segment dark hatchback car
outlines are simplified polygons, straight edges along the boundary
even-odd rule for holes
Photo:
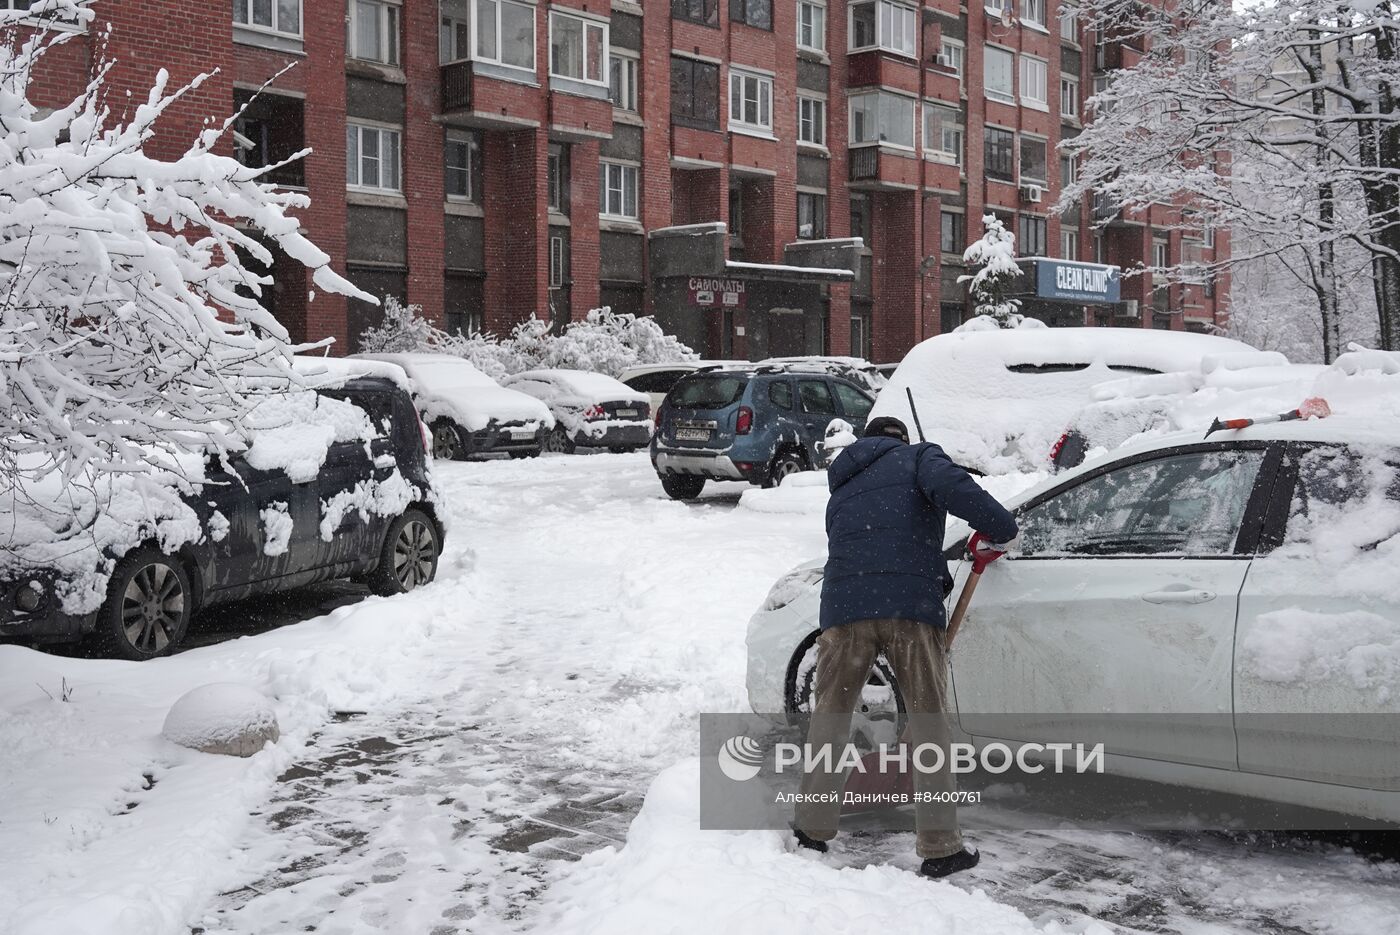
[[[426,452],[427,440],[410,396],[389,378],[357,376],[319,394],[353,403],[369,415],[376,437],[332,444],[316,477],[296,483],[282,470],[255,470],[241,454],[228,457],[226,466],[211,458],[203,481],[182,498],[195,513],[205,535],[167,555],[153,539],[121,555],[108,583],[106,600],[97,611],[80,617],[63,613],[56,596],[57,572],[38,568],[0,583],[0,638],[36,643],[74,642],[92,636],[102,654],[140,660],[167,654],[182,641],[194,612],[208,605],[337,578],[359,578],[380,595],[406,592],[434,579],[445,531],[435,508]],[[384,515],[367,506],[373,491],[386,482],[403,494],[404,507]],[[263,511],[283,512],[292,522],[283,547],[267,548],[271,534]]]
[[[819,467],[823,462],[822,446],[829,423],[838,418],[850,423],[857,432],[862,429],[875,400],[854,384],[826,374],[768,368],[701,370],[677,382],[658,411],[655,432],[650,446],[651,460],[667,494],[677,500],[698,497],[707,480],[743,481],[772,487],[791,474]]]

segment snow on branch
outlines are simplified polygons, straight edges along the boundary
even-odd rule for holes
[[[978,267],[976,274],[959,275],[958,283],[967,283],[974,299],[976,316],[986,316],[1002,328],[1016,328],[1024,318],[1019,312],[1021,302],[1010,294],[1016,280],[1024,274],[1016,262],[1015,237],[993,213],[983,216],[984,235],[968,247],[963,256],[964,264]]]

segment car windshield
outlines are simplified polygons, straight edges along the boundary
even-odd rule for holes
[[[701,409],[717,409],[726,407],[737,401],[743,393],[750,377],[747,373],[697,376],[688,378],[677,384],[670,394],[669,400],[674,407]]]

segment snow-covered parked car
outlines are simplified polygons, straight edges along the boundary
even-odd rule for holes
[[[1255,426],[1204,437],[1199,432],[1147,438],[1062,474],[1008,500],[1022,528],[1020,547],[985,571],[950,657],[951,695],[959,728],[977,741],[1044,742],[1073,737],[1104,742],[1114,773],[1379,819],[1400,820],[1400,691],[1400,589],[1400,391],[1383,407],[1363,393],[1328,419]],[[749,624],[747,685],[755,712],[810,711],[823,562],[802,565],[779,580]],[[862,700],[866,720],[891,719],[900,707],[897,686],[879,661]],[[956,522],[945,540],[951,561],[962,556],[968,529]],[[966,583],[970,562],[958,565],[949,603]]]
[[[555,420],[555,426],[546,439],[545,450],[558,453],[572,453],[578,448],[605,448],[616,453],[635,451],[646,446],[651,436],[651,411],[648,394],[633,389],[606,374],[564,369],[544,369],[523,372],[506,378],[504,386],[536,398],[548,406]]]
[[[247,448],[220,457],[192,451],[170,461],[171,474],[106,475],[59,490],[57,477],[8,496],[0,508],[9,515],[0,539],[0,639],[33,642],[72,642],[91,635],[103,653],[141,661],[171,652],[185,636],[192,614],[206,605],[335,578],[363,578],[377,594],[408,592],[434,579],[444,534],[427,455],[427,437],[408,394],[402,370],[380,363],[298,360],[298,367],[317,388],[272,393],[250,413]]]
[[[1019,329],[956,331],[929,339],[912,348],[880,393],[871,417],[892,416],[904,422],[916,438],[921,425],[924,438],[940,445],[958,463],[988,474],[1046,468],[1051,449],[1077,411],[1092,400],[1095,386],[1122,377],[1198,370],[1205,356],[1254,351],[1247,344],[1224,337],[1134,328],[1048,328],[1030,318]],[[911,415],[908,394],[912,391],[917,412]]]
[[[630,388],[648,394],[652,412],[656,412],[675,383],[684,377],[701,369],[750,366],[748,361],[694,360],[663,363],[641,364],[626,369],[618,375],[618,379]]]
[[[416,407],[432,434],[433,456],[449,461],[502,453],[518,458],[538,456],[555,421],[547,406],[535,397],[502,386],[465,359],[447,354],[419,353],[354,354],[351,359],[379,360],[401,366],[409,377]]]

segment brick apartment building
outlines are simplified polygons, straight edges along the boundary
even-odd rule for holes
[[[1079,130],[1094,83],[1142,53],[1123,42],[1097,42],[1057,0],[988,0],[996,7],[962,7],[954,0],[459,0],[96,0],[98,27],[66,44],[39,83],[38,98],[60,104],[104,52],[117,62],[109,99],[117,109],[127,86],[142,95],[162,66],[177,84],[217,67],[219,71],[170,117],[157,143],[177,153],[210,116],[221,119],[251,99],[230,149],[249,164],[268,165],[309,146],[313,154],[276,170],[277,182],[307,191],[306,232],[354,282],[373,294],[396,294],[448,327],[502,332],[532,315],[568,321],[599,305],[649,314],[710,357],[826,352],[897,361],[913,343],[955,326],[969,314],[960,256],[988,211],[1001,217],[1029,261],[1025,310],[1054,323],[1198,329],[1225,320],[1227,280],[1154,287],[1150,276],[1094,276],[1096,270],[1219,260],[1229,248],[1225,234],[1183,232],[1171,206],[1128,217],[1099,202],[1057,218],[1048,213],[1072,167],[1055,145]],[[373,306],[311,291],[304,270],[279,260],[267,302],[297,339],[333,336],[346,349],[379,315]]]

